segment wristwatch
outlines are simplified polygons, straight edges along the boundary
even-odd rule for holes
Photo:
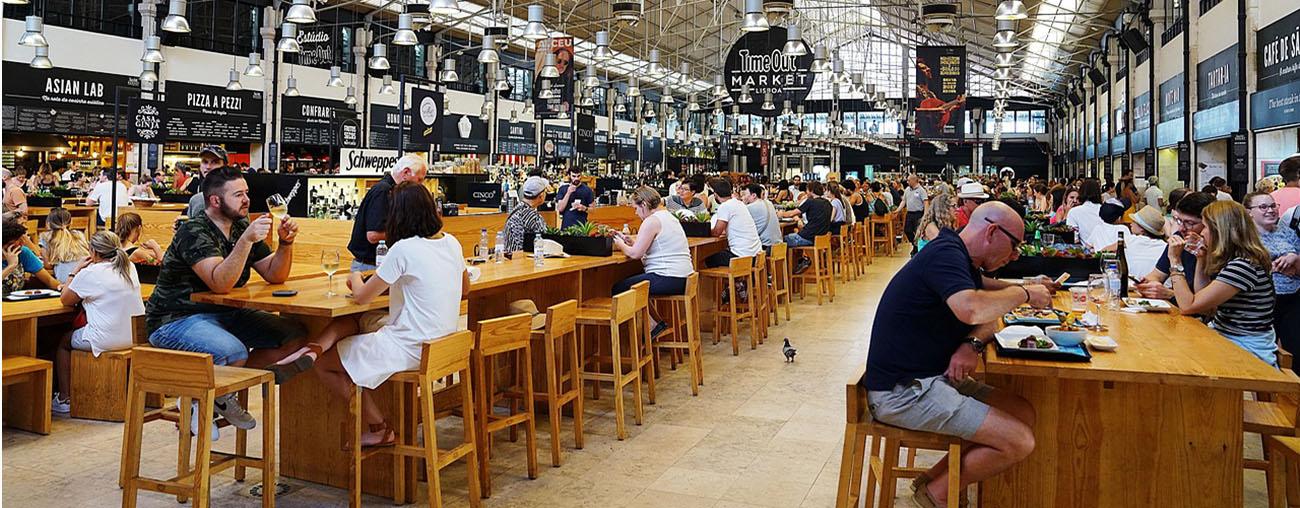
[[[974,337],[968,337],[965,344],[969,344],[976,353],[982,355],[987,347],[986,343]]]
[[[1184,266],[1180,265],[1172,265],[1172,263],[1170,267],[1171,271],[1171,275],[1175,274],[1180,275],[1185,275],[1185,270]]]

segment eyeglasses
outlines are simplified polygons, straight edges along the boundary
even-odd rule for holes
[[[1246,207],[1250,209],[1275,210],[1278,209],[1278,204],[1274,203],[1266,204]]]
[[[1007,237],[1010,241],[1013,249],[1018,249],[1023,242],[1023,240],[1017,237],[1003,226],[990,219],[985,216],[984,220],[993,226]]]
[[[1176,223],[1182,227],[1197,227],[1203,225],[1203,221],[1199,219],[1182,219],[1175,216],[1173,219]]]

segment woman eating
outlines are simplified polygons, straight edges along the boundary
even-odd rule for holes
[[[626,291],[640,281],[649,281],[651,295],[684,295],[687,279],[694,269],[687,239],[679,221],[662,206],[663,202],[658,193],[652,187],[642,186],[632,192],[631,199],[636,215],[643,220],[634,241],[620,233],[614,237],[614,246],[629,258],[641,260],[644,266],[644,273],[627,278],[614,285],[611,293],[618,294]],[[656,336],[669,326],[656,316],[652,305],[651,312],[654,323],[650,337]]]
[[[141,216],[133,212],[128,212],[119,215],[116,220],[115,231],[122,242],[123,248],[130,257],[132,263],[151,265],[156,265],[160,264],[165,251],[152,239],[146,241],[142,244],[138,244],[142,231],[143,224]]]
[[[1274,330],[1274,284],[1270,274],[1271,260],[1245,207],[1232,201],[1216,201],[1204,208],[1202,217],[1205,227],[1202,233],[1203,246],[1193,252],[1197,260],[1195,275],[1185,274],[1181,256],[1187,242],[1179,236],[1169,236],[1167,255],[1170,263],[1172,287],[1182,315],[1213,314],[1209,327],[1272,366],[1277,366],[1276,354],[1277,348]]]

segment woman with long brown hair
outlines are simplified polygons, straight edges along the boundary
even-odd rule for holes
[[[152,239],[146,241],[139,245],[143,224],[141,216],[133,212],[119,214],[115,223],[115,232],[121,240],[124,249],[130,257],[132,263],[155,265],[160,264],[165,251]]]
[[[1275,295],[1269,251],[1261,243],[1259,234],[1245,207],[1232,201],[1217,201],[1208,205],[1202,212],[1204,245],[1195,252],[1197,263],[1195,274],[1184,274],[1181,257],[1186,245],[1185,239],[1175,235],[1169,237],[1167,255],[1170,262],[1172,287],[1181,312],[1185,315],[1212,314],[1211,327],[1227,338],[1271,365],[1276,366],[1276,335],[1273,328]]]

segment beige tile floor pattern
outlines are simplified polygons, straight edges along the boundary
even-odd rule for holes
[[[616,441],[609,392],[600,400],[586,403],[586,447],[573,450],[569,419],[563,429],[564,463],[560,468],[549,467],[549,451],[540,453],[541,475],[533,481],[526,478],[522,444],[499,440],[493,463],[494,495],[483,503],[487,507],[672,507],[676,508],[825,507],[834,506],[843,431],[844,382],[866,356],[870,328],[877,301],[890,277],[907,259],[878,257],[863,279],[837,286],[836,302],[817,307],[814,298],[794,303],[792,320],[772,329],[768,343],[734,358],[727,343],[714,344],[705,336],[704,357],[706,383],[697,398],[690,395],[686,370],[666,371],[658,383],[658,404],[646,406],[644,426],[629,425],[630,437],[624,442]],[[6,428],[3,432],[3,505],[15,507],[80,507],[119,506],[122,493],[117,486],[122,425],[56,417],[51,435],[39,436]],[[153,423],[145,428],[143,473],[165,478],[175,472],[176,432],[165,423]],[[277,499],[281,507],[346,507],[346,491],[284,478],[293,490]],[[247,483],[235,483],[231,470],[212,478],[213,507],[255,507],[261,502],[245,493],[256,482],[253,470]],[[465,467],[444,469],[443,487],[448,506],[466,507]],[[1265,507],[1263,474],[1246,473],[1246,506]],[[140,493],[139,504],[146,507],[176,507],[175,498],[153,493]],[[784,364],[779,341],[787,336],[799,350],[796,363]],[[440,436],[453,443],[459,431],[459,419],[446,419],[440,426]],[[547,425],[538,424],[539,445],[548,447]],[[1259,456],[1258,439],[1248,438],[1248,456]],[[365,505],[390,506],[389,500],[366,496]],[[222,450],[234,449],[230,434],[215,445]],[[251,438],[250,451],[260,448],[260,439]],[[921,463],[930,463],[937,457],[923,453]],[[256,415],[261,403],[255,395],[252,406]],[[421,483],[418,496],[422,503],[426,493]],[[912,506],[901,497],[897,507]]]

